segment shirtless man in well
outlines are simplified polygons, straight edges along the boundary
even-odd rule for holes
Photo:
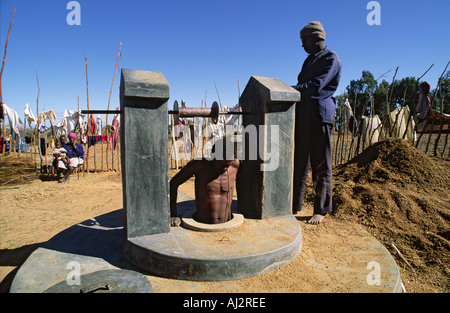
[[[171,226],[179,226],[181,221],[177,216],[177,210],[176,206],[177,200],[177,187],[185,182],[193,176],[195,176],[195,189],[196,207],[195,220],[202,223],[211,224],[225,223],[231,218],[231,205],[235,181],[240,162],[233,156],[219,160],[208,160],[204,159],[198,160],[193,160],[187,163],[170,181],[170,198]]]

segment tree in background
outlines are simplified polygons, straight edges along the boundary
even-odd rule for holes
[[[377,82],[374,78],[373,74],[369,71],[363,71],[360,79],[356,80],[351,80],[349,85],[346,89],[346,98],[348,98],[351,107],[352,107],[355,117],[359,118],[363,115],[367,115],[371,113],[371,103],[370,103],[373,93],[377,88]]]
[[[419,98],[420,84],[415,77],[408,77],[394,80],[390,83],[383,79],[381,83],[377,83],[381,77],[376,80],[370,71],[363,71],[361,77],[356,80],[351,80],[344,94],[336,96],[337,107],[335,120],[337,125],[340,125],[342,117],[341,107],[347,98],[354,113],[354,115],[358,122],[362,116],[377,115],[382,119],[387,113],[387,102],[389,102],[389,113],[397,108],[407,105],[414,116],[415,111]],[[444,98],[443,113],[450,113],[450,72],[449,70],[441,80],[440,87],[431,91],[430,97],[432,101],[434,109],[440,111],[442,99]]]
[[[414,77],[407,77],[400,80],[395,80],[393,86],[393,92],[392,97],[391,110],[399,107],[407,105],[411,112],[415,113],[415,111],[419,97],[420,88],[416,78]]]

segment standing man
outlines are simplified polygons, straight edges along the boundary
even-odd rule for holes
[[[333,120],[336,106],[334,98],[332,97],[338,86],[341,74],[341,63],[336,53],[325,46],[325,32],[321,22],[313,21],[305,26],[300,32],[302,46],[309,55],[306,59],[298,76],[298,81],[294,88],[300,91],[302,100],[296,104],[295,139],[294,164],[293,209],[294,214],[301,210],[310,164],[312,171],[313,183],[315,191],[314,206],[314,215],[307,223],[320,224],[326,214],[332,211],[332,158],[331,139]]]

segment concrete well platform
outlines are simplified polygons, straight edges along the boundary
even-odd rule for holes
[[[346,247],[345,243],[338,249],[333,249],[332,262],[340,266],[321,266],[310,251],[306,251],[297,256],[300,251],[301,237],[291,224],[292,228],[284,229],[283,217],[270,223],[277,235],[270,238],[263,234],[268,222],[260,220],[253,223],[247,220],[236,229],[223,232],[205,233],[198,237],[193,237],[196,232],[182,228],[172,228],[169,236],[174,240],[169,246],[160,246],[157,250],[166,251],[167,257],[175,262],[181,254],[188,255],[190,249],[196,249],[204,244],[216,247],[223,252],[219,255],[214,254],[203,246],[200,252],[202,256],[209,259],[211,272],[228,273],[234,267],[233,263],[228,264],[225,260],[230,252],[227,247],[235,245],[236,252],[244,256],[240,264],[244,264],[259,276],[241,279],[236,275],[232,281],[207,282],[165,278],[144,271],[130,262],[124,255],[125,234],[123,224],[123,210],[117,210],[112,212],[90,219],[69,228],[58,234],[31,254],[16,274],[10,289],[11,293],[24,293],[29,292],[38,293],[55,290],[66,290],[63,292],[79,292],[77,288],[51,288],[64,282],[73,272],[75,264],[79,264],[81,278],[92,276],[111,277],[112,282],[125,275],[140,281],[138,286],[129,286],[136,292],[168,293],[173,292],[247,292],[241,286],[247,284],[249,279],[264,280],[266,276],[276,272],[270,272],[283,265],[275,262],[269,267],[265,261],[269,255],[276,257],[280,252],[273,247],[276,240],[283,242],[284,254],[288,254],[297,259],[292,264],[296,263],[300,258],[306,268],[298,276],[300,280],[305,278],[305,286],[310,274],[319,288],[314,290],[321,292],[401,292],[400,274],[395,262],[386,249],[372,237],[362,237],[355,252],[355,246]],[[379,260],[382,270],[382,282],[380,286],[368,284],[366,278],[370,271],[366,266],[366,260]],[[275,288],[263,281],[260,292],[305,292],[300,286],[294,290],[288,286]],[[257,244],[239,233],[239,229],[249,231],[260,232]],[[276,277],[282,281],[292,279],[298,271],[289,264],[286,268],[288,277]],[[203,275],[193,263],[188,269],[187,275]],[[337,271],[347,278],[339,282],[328,273]],[[349,254],[361,261],[357,263],[347,262]],[[188,209],[193,205],[186,199],[181,200]],[[294,220],[286,218],[284,222],[301,224],[292,216]],[[151,240],[142,237],[142,243],[135,242],[146,246]],[[143,284],[139,276],[146,278],[152,285]],[[89,282],[81,282],[82,288],[86,288]],[[189,241],[197,243],[190,246],[185,245]],[[248,277],[248,273],[241,273],[243,277]],[[267,253],[257,254],[262,251],[272,251]],[[287,246],[287,237],[291,238]]]
[[[194,231],[180,227],[172,227],[170,233],[147,236],[130,239],[126,242],[125,255],[130,262],[141,269],[154,275],[168,278],[197,281],[220,281],[241,279],[266,273],[288,264],[297,257],[301,249],[301,235],[300,226],[294,216],[286,216],[263,220],[245,220],[242,226],[232,230],[220,232],[204,232]]]

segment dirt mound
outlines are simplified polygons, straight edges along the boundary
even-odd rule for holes
[[[403,140],[395,138],[391,138],[379,142],[369,147],[361,154],[348,162],[335,168],[333,193],[334,209],[334,218],[352,220],[366,226],[370,233],[376,237],[395,256],[399,255],[392,245],[394,244],[412,267],[399,257],[398,264],[405,267],[405,280],[428,279],[430,290],[440,290],[448,292],[450,285],[448,277],[450,273],[450,233],[449,229],[450,213],[449,197],[450,175],[450,161],[429,157]]]

